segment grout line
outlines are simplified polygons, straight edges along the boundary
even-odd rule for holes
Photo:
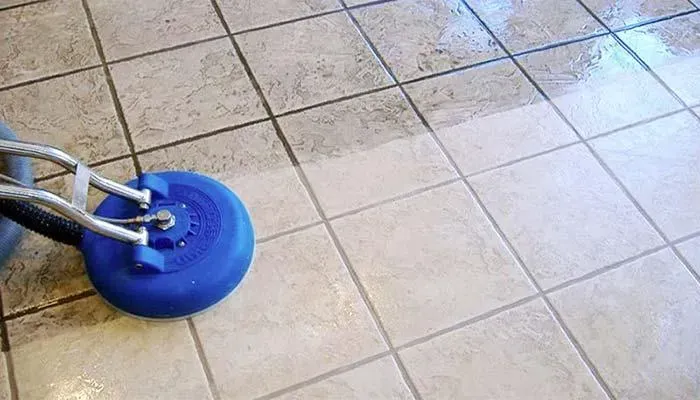
[[[14,360],[11,352],[9,350],[3,354],[5,354],[5,360],[7,376],[7,380],[9,385],[10,397],[11,400],[19,400],[19,393],[14,364]]]
[[[97,52],[100,59],[105,78],[109,88],[110,95],[112,98],[116,114],[123,131],[132,159],[136,173],[140,175],[142,171],[138,158],[136,156],[134,143],[130,133],[120,100],[118,96],[114,82],[108,65],[107,64],[104,52],[98,32],[95,25],[92,13],[86,0],[81,0],[95,46]]]
[[[295,114],[302,113],[306,111],[341,102],[354,99],[359,97],[393,89],[397,87],[397,84],[394,83],[389,85],[378,87],[344,96],[303,107],[286,111],[275,115],[276,118],[280,118]]]
[[[256,245],[265,243],[285,236],[290,235],[318,226],[323,225],[323,221],[318,221],[311,223],[276,233],[257,239],[256,240]]]
[[[285,394],[290,393],[310,385],[321,382],[325,380],[360,367],[387,356],[391,355],[391,351],[386,351],[379,353],[354,362],[344,366],[339,367],[293,385],[284,388],[253,399],[256,400],[267,400],[276,398]]]
[[[57,73],[16,83],[0,87],[0,92],[2,92],[30,85],[43,82],[50,80],[69,76],[90,70],[100,68],[101,66],[100,64],[92,65],[75,69],[69,71]]]
[[[9,336],[9,332],[7,328],[6,322],[6,318],[4,314],[3,294],[1,290],[0,293],[0,335],[2,335],[0,343],[0,351],[5,352],[10,351]]]
[[[211,368],[207,359],[206,359],[202,343],[193,321],[192,317],[187,317],[186,320],[189,332],[194,344],[197,355],[204,372],[213,400],[220,400],[221,396],[215,383],[213,378],[213,374]]]
[[[48,0],[35,0],[33,1],[28,1],[21,3],[4,7],[0,7],[0,12],[10,10],[27,6],[45,2],[50,1]]]
[[[113,65],[130,61],[141,58],[185,48],[226,38],[227,36],[226,34],[222,34],[200,39],[191,41],[171,46],[165,47],[158,49],[144,52],[107,61],[105,62],[109,65]]]
[[[632,24],[626,25],[622,27],[613,29],[608,29],[615,33],[631,30],[648,25],[657,23],[680,17],[683,17],[692,14],[697,13],[698,9],[694,7],[694,9],[688,10],[673,14],[659,17],[652,18],[648,20]],[[592,10],[588,12],[592,14]],[[606,25],[602,25],[607,28]]]
[[[11,313],[4,317],[4,321],[9,321],[40,312],[49,309],[70,303],[96,295],[96,291],[92,288],[64,297],[60,298],[48,303],[34,306],[12,313]]]
[[[469,178],[504,168],[510,166],[544,155],[581,144],[583,142],[580,140],[575,140],[575,141],[561,145],[545,150],[535,153],[517,158],[501,164],[483,169],[473,172],[464,175],[465,178]]]
[[[672,245],[676,245],[681,244],[681,243],[695,238],[700,237],[700,231],[699,231],[681,237],[672,241],[671,242]]]
[[[120,161],[131,158],[131,154],[124,154],[119,156],[97,161],[86,164],[90,169],[98,167],[111,163]],[[35,183],[37,183],[72,174],[75,173],[67,170],[62,170],[64,171],[52,173],[35,178]]]

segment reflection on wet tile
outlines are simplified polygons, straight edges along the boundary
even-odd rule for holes
[[[325,400],[329,399],[348,400],[383,399],[400,400],[412,400],[413,397],[403,381],[398,369],[392,358],[388,356],[379,360],[303,388],[277,398],[275,400]]]
[[[409,0],[383,4],[359,9],[353,12],[382,56],[399,80],[405,80],[481,62],[504,54],[495,42],[463,4],[458,0]]]
[[[464,320],[532,294],[532,290],[525,277],[461,182],[450,185],[340,219],[332,223],[349,257],[392,340],[397,345],[450,326]]]
[[[402,98],[398,89],[392,89],[281,118],[279,122],[306,174],[325,212],[331,216],[456,177],[455,173],[407,102]]]
[[[379,334],[347,271],[324,228],[316,227],[258,245],[254,265],[240,288],[221,305],[195,319],[195,325],[211,368],[215,384],[224,399],[250,399],[275,391],[339,367],[386,350]]]
[[[686,0],[582,0],[610,29],[621,28],[625,26],[646,22],[653,19],[668,16],[686,11],[694,10],[693,4]]]
[[[534,0],[530,1],[514,0],[497,1],[487,0],[474,0],[469,2],[477,14],[489,27],[497,38],[501,40],[507,49],[513,53],[554,43],[586,36],[604,30],[589,13],[574,0]]]
[[[111,60],[219,35],[226,34],[209,0],[128,0],[116,2],[108,0],[89,0],[89,4],[107,60]]]
[[[700,103],[700,14],[694,14],[649,25],[628,31],[619,33],[620,38],[632,48],[669,86],[688,105],[693,106]]]
[[[0,273],[2,296],[5,316],[39,306],[43,306],[89,289],[90,285],[84,271],[82,255],[77,249],[54,242],[38,234],[26,232],[19,245]],[[119,182],[126,182],[135,175],[131,158],[95,168],[96,173]],[[72,191],[73,175],[66,175],[36,185],[57,194],[70,201]],[[106,195],[92,187],[89,193],[88,210],[93,210]]]
[[[0,13],[0,35],[3,39],[0,43],[0,86],[16,83],[93,65],[98,65],[99,61],[95,47],[80,0],[55,0],[19,7]]]
[[[528,304],[476,323],[401,352],[400,355],[425,400],[458,399],[472,400],[482,399],[520,400],[524,399],[553,400],[565,399],[576,400],[601,400],[606,398],[541,300]]]
[[[170,170],[189,170],[211,176],[225,184],[240,196],[251,214],[257,237],[259,238],[317,221],[318,216],[304,188],[298,179],[281,142],[277,138],[271,123],[265,122],[218,135],[139,156],[143,170],[147,171]]]
[[[509,60],[427,80],[406,86],[407,91],[458,165],[464,174],[475,172],[577,140],[573,132]]]
[[[696,237],[695,239],[691,239],[676,246],[679,251],[688,262],[693,269],[698,273],[700,273],[700,237]]]
[[[568,288],[552,295],[552,301],[566,323],[618,399],[660,400],[699,399],[700,351],[696,345],[700,339],[700,288],[691,276],[668,249],[634,262],[621,268]]]
[[[577,145],[470,178],[479,195],[537,280],[545,289],[662,244],[661,240],[585,147]]]
[[[87,163],[99,161],[129,153],[125,136],[118,122],[115,110],[102,69],[94,69],[83,72],[0,92],[0,118],[15,132],[19,139],[56,146]],[[34,175],[39,177],[65,170],[58,165],[43,161],[34,161]]]
[[[166,323],[152,323],[121,316],[93,296],[88,298],[33,314],[8,322],[18,392],[21,399],[95,399],[99,398],[118,399],[211,399],[205,375],[198,358],[194,344],[185,321]]]
[[[692,114],[683,112],[592,141],[593,147],[651,217],[672,240],[700,230],[700,134],[700,123]]]
[[[171,142],[215,130],[265,117],[265,112],[251,84],[228,39],[222,39],[176,50],[157,54],[110,66],[130,131],[137,149],[142,149]]]
[[[346,15],[339,13],[244,34],[237,37],[244,54],[261,86],[274,112],[282,112],[374,88],[390,83],[389,78],[382,69]]]
[[[623,127],[662,114],[679,109],[681,105],[610,36],[606,36],[523,56],[520,60],[528,72],[584,137],[589,137]]]
[[[312,15],[340,8],[340,3],[335,0],[258,0],[254,1],[246,0],[219,0],[218,3],[225,18],[231,30],[234,32],[267,25]]]

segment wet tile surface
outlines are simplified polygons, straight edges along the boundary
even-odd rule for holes
[[[505,54],[477,20],[459,0],[410,0],[381,4],[352,11],[368,35],[399,80],[406,80],[488,60]]]
[[[511,241],[541,286],[547,288],[632,256],[662,243],[660,239],[636,209],[583,145],[577,145],[507,167],[470,178],[471,183],[506,235]]]
[[[119,315],[95,296],[51,309],[8,322],[8,328],[13,349],[14,372],[18,383],[17,387],[20,398],[34,399],[87,398],[139,398],[160,399],[183,398],[211,399],[204,371],[198,361],[195,346],[185,321],[170,323],[150,323]]]
[[[400,353],[410,373],[414,376],[420,393],[426,400],[451,399],[501,399],[505,400],[538,399],[606,399],[604,394],[546,308],[542,301],[538,300],[527,304],[421,344]]]
[[[107,0],[89,0],[89,4],[107,60],[112,60],[206,38],[226,34],[209,0],[153,0],[147,1],[131,0],[117,3]]]
[[[21,140],[46,144],[61,148],[87,164],[129,154],[125,135],[119,123],[103,71],[99,68],[0,92],[0,117]],[[63,168],[52,163],[36,161],[34,165],[34,174],[38,177],[63,171]]]
[[[698,383],[700,351],[694,345],[700,338],[700,287],[670,251],[665,251],[643,258],[621,268],[568,288],[553,296],[552,301],[575,336],[610,386],[616,398],[633,399],[694,399],[700,396],[700,387]]]
[[[385,347],[346,269],[323,227],[316,227],[259,245],[255,262],[245,282],[230,299],[206,314],[195,318],[195,325],[211,367],[215,384],[224,399],[254,398],[383,351]]]
[[[580,133],[583,137],[588,137],[625,127],[649,118],[679,109],[681,105],[610,36],[606,36],[527,55],[519,59],[527,71]]]
[[[244,0],[221,0],[217,2],[230,28],[233,32],[259,27],[281,22],[309,16],[341,8],[340,3],[335,0],[261,0],[256,1]]]
[[[474,0],[469,2],[477,14],[503,43],[508,50],[515,53],[533,48],[541,47],[548,44],[584,37],[603,30],[603,27],[574,0],[537,0],[524,2],[516,0],[497,1],[483,0]]]
[[[408,85],[406,89],[464,174],[468,174],[493,167],[561,145],[577,141],[575,134],[554,111],[510,61],[503,61],[497,63]]]
[[[392,89],[281,118],[280,123],[325,212],[330,216],[345,212],[450,179],[457,176],[419,119],[397,89]]]
[[[617,0],[582,0],[609,28],[614,29],[636,24],[647,22],[655,19],[693,10],[693,6],[688,0],[625,0],[621,1]]]
[[[131,135],[137,149],[144,149],[257,119],[264,118],[266,114],[228,39],[221,39],[165,53],[161,53],[110,66]]]
[[[524,276],[470,196],[462,183],[456,183],[332,222],[340,240],[379,314],[392,340],[398,345],[449,326],[532,294],[532,290]]]
[[[688,105],[693,106],[700,103],[700,59],[700,14],[696,13],[687,16],[656,23],[632,30],[619,33],[620,38],[632,48],[670,87]]]
[[[593,147],[666,235],[673,240],[700,230],[700,150],[700,122],[692,114],[684,112],[594,140]]]
[[[269,121],[196,141],[139,156],[142,168],[147,171],[172,170],[186,170],[199,172],[213,177],[231,188],[245,203],[251,215],[258,238],[267,236],[318,221],[318,216],[300,181],[297,177],[281,143],[276,136],[273,128]]]
[[[80,68],[100,64],[80,0],[56,0],[29,5],[0,12],[0,29],[3,39],[0,43],[0,87],[69,71]]]
[[[320,17],[313,19],[244,34],[237,37],[244,54],[253,69],[262,89],[274,112],[278,113],[390,84],[389,79],[346,15],[341,13]]]

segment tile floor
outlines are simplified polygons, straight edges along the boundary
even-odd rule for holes
[[[97,298],[84,274],[80,254],[30,233],[0,274],[2,346],[0,399],[519,399],[571,399],[688,400],[700,398],[700,3],[693,0],[165,0],[0,0],[0,116],[24,139],[61,146],[121,182],[141,171],[184,168],[210,174],[234,189],[247,202],[256,227],[258,244],[255,265],[237,292],[209,313],[174,323],[143,322],[117,314]],[[35,164],[41,186],[67,195],[72,180],[50,164]],[[102,198],[92,192],[92,206]]]

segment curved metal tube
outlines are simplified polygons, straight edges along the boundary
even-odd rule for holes
[[[16,155],[38,158],[50,161],[60,165],[69,171],[75,173],[80,161],[61,150],[47,145],[18,141],[4,140],[0,140],[0,153],[8,153]],[[150,191],[147,190],[143,191],[137,190],[102,177],[90,170],[90,183],[97,188],[105,192],[113,194],[136,202],[143,207],[150,205],[151,199]]]
[[[137,232],[100,220],[91,214],[72,205],[59,196],[44,190],[0,184],[0,198],[5,198],[9,199],[34,203],[51,208],[65,217],[73,220],[88,229],[101,235],[125,242],[133,244],[147,245],[148,239],[148,233],[143,227]]]

